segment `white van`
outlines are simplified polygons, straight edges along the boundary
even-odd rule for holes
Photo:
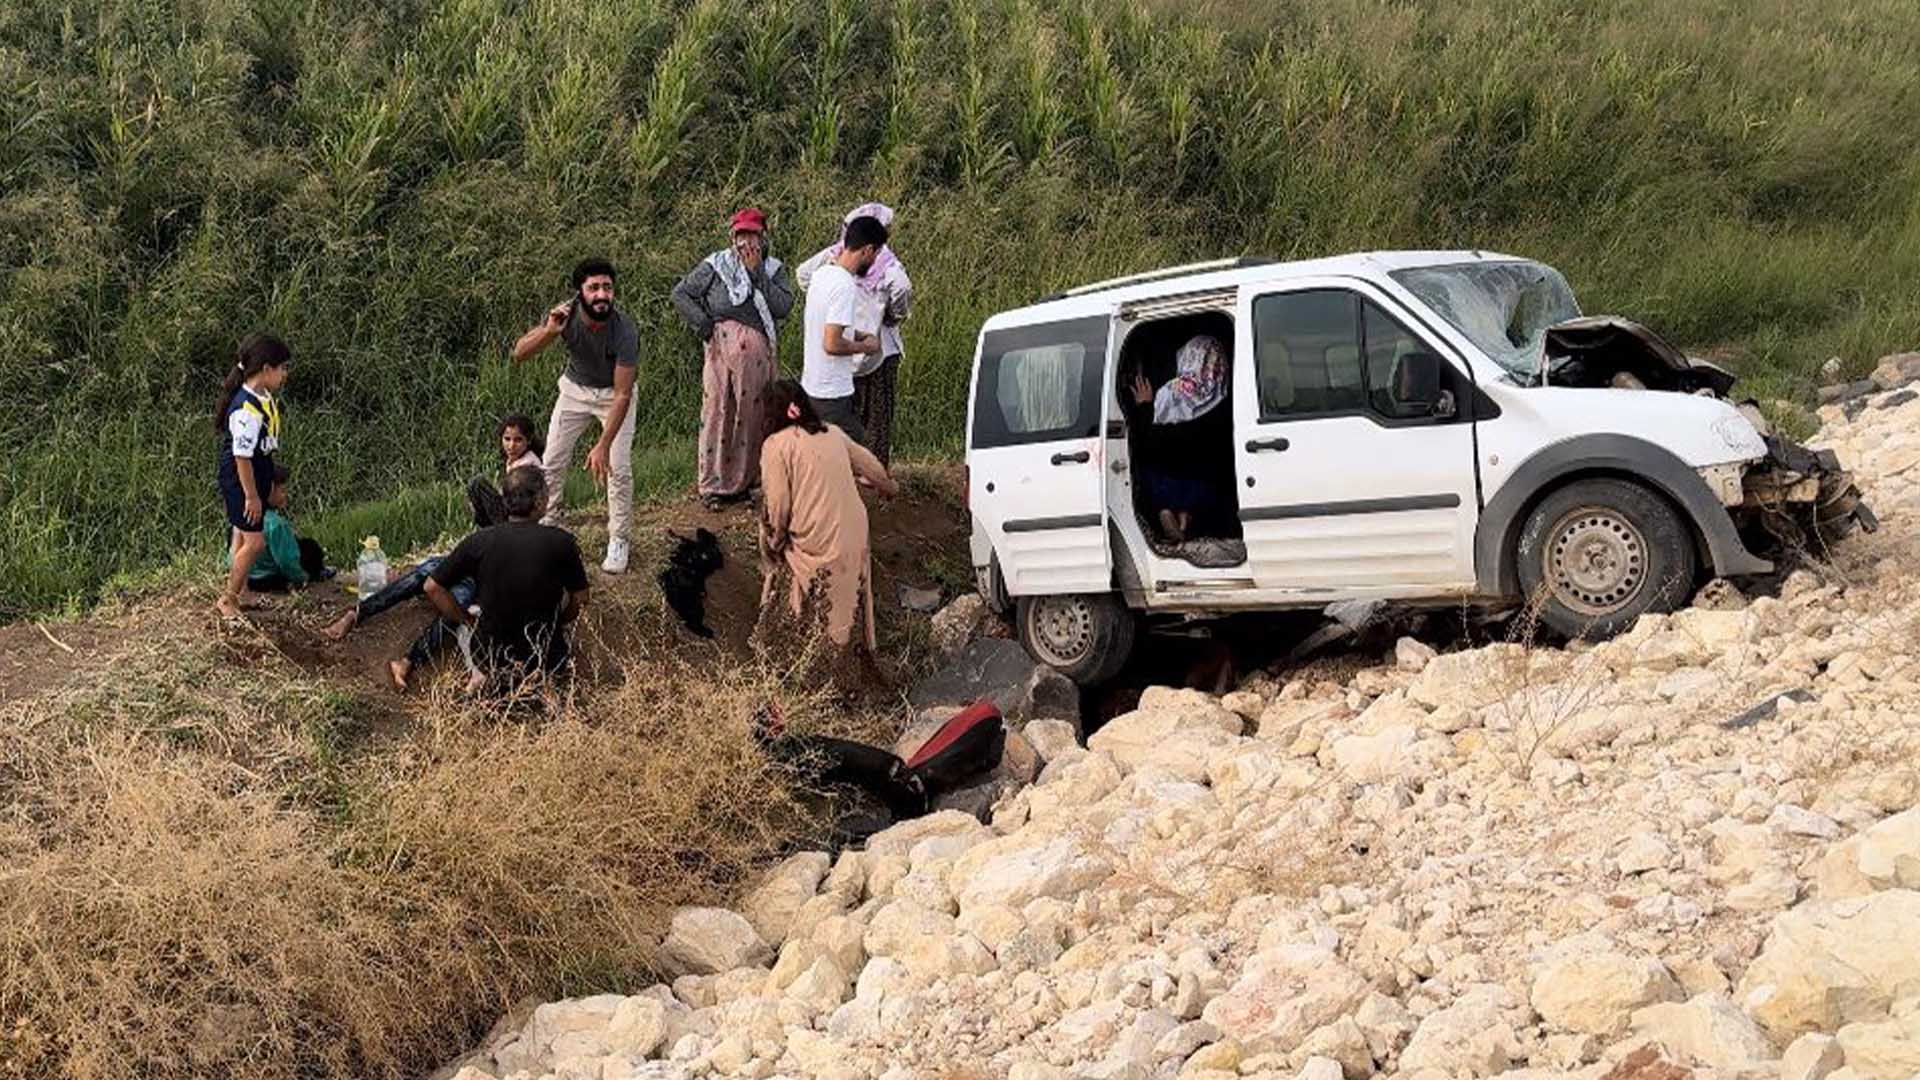
[[[1567,636],[1603,637],[1623,630],[1643,611],[1673,609],[1705,578],[1763,574],[1774,565],[1753,550],[1829,537],[1873,518],[1831,452],[1810,453],[1771,433],[1755,407],[1726,400],[1733,378],[1622,318],[1583,318],[1565,278],[1540,262],[1483,252],[1387,252],[1287,263],[1247,259],[1177,268],[1086,286],[990,318],[981,330],[971,378],[967,455],[972,561],[988,603],[1015,612],[1019,635],[1032,656],[1087,684],[1113,676],[1127,660],[1142,618],[1187,620],[1248,611],[1312,608],[1352,599],[1508,606],[1536,597],[1544,623]],[[1207,334],[1231,350],[1228,398],[1212,408],[1211,433],[1169,443],[1134,389],[1139,374],[1154,388],[1171,379],[1179,346]],[[1143,466],[1202,483],[1218,513],[1206,536],[1178,538],[1161,530]]]

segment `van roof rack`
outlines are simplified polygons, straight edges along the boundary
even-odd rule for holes
[[[1045,296],[1039,302],[1044,303],[1133,285],[1215,271],[1273,265],[1277,260],[1265,257],[1240,257],[1234,258],[1204,261],[1114,278],[1068,289]]]

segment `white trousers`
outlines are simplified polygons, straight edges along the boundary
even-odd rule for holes
[[[603,425],[614,401],[614,390],[582,387],[563,375],[558,381],[558,394],[546,433],[546,446],[542,464],[548,490],[548,501],[543,523],[554,524],[563,504],[565,475],[580,437],[592,421]],[[620,430],[615,434],[610,449],[608,489],[608,538],[627,538],[632,505],[632,452],[637,410],[630,406]]]

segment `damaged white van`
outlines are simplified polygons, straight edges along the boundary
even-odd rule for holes
[[[1483,252],[1391,252],[1287,263],[1247,259],[1178,268],[1085,286],[987,320],[972,368],[967,449],[972,561],[988,603],[1015,614],[1020,639],[1035,658],[1086,684],[1118,674],[1145,619],[1191,620],[1249,611],[1312,608],[1352,599],[1510,606],[1535,597],[1545,624],[1568,637],[1618,634],[1643,612],[1673,609],[1704,579],[1769,573],[1773,548],[1822,542],[1873,519],[1839,461],[1776,437],[1754,406],[1727,400],[1734,379],[1622,318],[1584,318],[1563,275],[1535,261]],[[1188,344],[1225,359],[1204,373],[1176,367]],[[1197,497],[1202,514],[1161,514],[1167,490]]]

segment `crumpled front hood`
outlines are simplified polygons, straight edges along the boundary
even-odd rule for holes
[[[1688,357],[1645,325],[1617,316],[1585,316],[1557,323],[1547,329],[1543,346],[1547,385],[1663,390],[1688,393],[1706,392],[1725,398],[1737,380],[1734,374],[1713,363]]]

